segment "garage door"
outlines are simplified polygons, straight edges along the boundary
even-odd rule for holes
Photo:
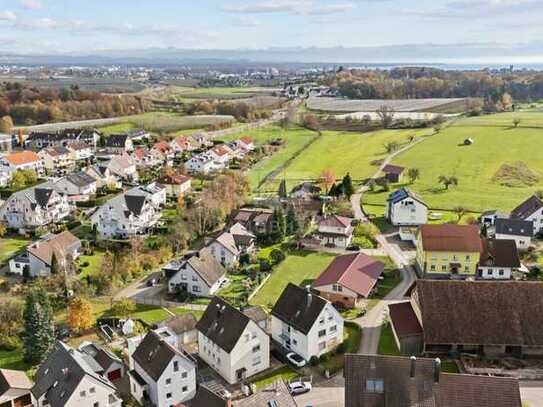
[[[117,370],[112,371],[108,373],[108,379],[112,381],[115,380],[120,379],[121,377],[121,369],[117,369]]]

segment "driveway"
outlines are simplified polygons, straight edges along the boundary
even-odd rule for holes
[[[308,393],[295,397],[295,400],[298,407],[342,407],[345,405],[344,398],[344,380],[343,376],[339,375],[325,382],[314,386],[312,390]]]
[[[543,382],[539,381],[520,381],[520,388],[521,398],[524,406],[529,407],[536,407],[543,406]]]

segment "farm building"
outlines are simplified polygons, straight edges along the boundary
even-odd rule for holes
[[[393,183],[398,183],[402,181],[405,168],[400,166],[390,165],[386,165],[383,169],[383,171],[385,175],[385,179],[390,182]]]

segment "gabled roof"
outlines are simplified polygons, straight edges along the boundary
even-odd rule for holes
[[[30,391],[33,385],[33,383],[28,377],[24,371],[12,370],[4,369],[0,369],[0,397],[9,390],[11,389],[26,390]]]
[[[113,363],[122,363],[122,361],[115,355],[110,352],[100,345],[93,343],[89,343],[81,347],[80,346],[80,351],[87,355],[100,367],[100,371],[105,372],[110,368]]]
[[[249,145],[253,143],[253,139],[251,137],[247,136],[242,136],[238,139],[242,142],[247,145]]]
[[[511,218],[523,219],[527,218],[540,209],[543,208],[543,201],[535,195],[533,195],[514,209],[511,213]]]
[[[227,232],[223,232],[222,234],[218,236],[215,240],[215,242],[219,244],[231,253],[232,255],[237,256],[240,254],[240,251],[236,244],[235,238],[232,234]]]
[[[136,215],[140,215],[142,212],[142,210],[146,201],[146,197],[142,195],[131,195],[125,194],[124,197],[126,205],[129,211]]]
[[[319,227],[322,226],[333,227],[344,228],[348,228],[352,223],[353,219],[351,218],[341,216],[337,215],[330,215],[332,216],[323,217],[319,222]]]
[[[228,401],[214,392],[204,385],[200,385],[193,399],[187,402],[182,403],[179,407],[229,407]]]
[[[534,233],[534,226],[533,221],[528,221],[520,219],[507,219],[497,218],[494,223],[495,231],[498,234],[514,235],[515,236],[532,237]]]
[[[84,150],[92,148],[86,143],[82,141],[76,141],[69,143],[67,146],[68,149],[75,150]]]
[[[180,335],[193,330],[196,328],[197,320],[193,313],[187,313],[186,314],[173,316],[164,321],[159,325],[162,327],[167,327],[173,331],[176,335]]]
[[[243,313],[249,317],[251,319],[258,324],[258,323],[262,321],[266,321],[268,319],[268,315],[262,306],[258,305],[254,305],[256,306],[251,306],[244,309],[243,308]]]
[[[51,407],[64,407],[67,401],[85,377],[96,383],[105,387],[112,393],[116,391],[114,385],[106,378],[95,372],[85,359],[82,353],[57,340],[54,347],[50,352],[45,360],[37,370],[35,378],[35,384],[32,389],[32,393],[37,400],[45,396]]]
[[[192,177],[182,174],[171,174],[160,178],[157,182],[164,185],[181,185],[192,180]]]
[[[291,190],[291,194],[296,192],[301,191],[312,194],[320,193],[322,189],[319,186],[312,182],[304,182],[302,183],[297,185]]]
[[[437,364],[435,360],[426,358],[418,358],[412,359],[407,357],[347,354],[345,358],[345,407],[386,407],[390,406],[431,407],[521,407],[521,402],[518,379],[446,373],[441,372],[441,363]],[[368,379],[383,380],[383,394],[366,392],[366,384]]]
[[[95,183],[96,181],[94,178],[82,171],[72,173],[66,176],[66,179],[71,183],[79,187],[83,187],[91,185]]]
[[[46,265],[51,265],[53,253],[60,258],[64,258],[68,251],[80,246],[81,241],[69,231],[65,231],[56,235],[49,235],[35,242],[28,246],[27,251],[31,254],[43,261]]]
[[[461,252],[480,253],[482,249],[482,244],[478,227],[474,225],[458,225],[448,224],[436,225],[426,224],[420,226],[420,232],[422,240],[423,249],[426,251],[433,251],[438,252],[442,251],[451,252]]]
[[[224,268],[207,249],[203,249],[195,255],[189,258],[187,262],[191,267],[206,283],[209,287],[213,286],[216,282],[224,276],[226,272]]]
[[[425,202],[417,195],[408,189],[406,188],[403,188],[391,193],[388,197],[387,201],[392,203],[393,204],[403,201],[405,199],[410,198],[420,203],[425,206],[427,206]]]
[[[327,300],[313,293],[308,292],[308,290],[289,283],[282,293],[272,309],[271,314],[306,335],[311,329],[328,302]]]
[[[42,151],[53,157],[56,157],[62,155],[69,155],[70,151],[65,147],[61,146],[53,146],[55,147],[51,147],[43,149]]]
[[[40,205],[41,207],[45,207],[49,203],[50,199],[53,194],[54,190],[50,188],[36,187],[33,190],[36,203]]]
[[[142,341],[135,350],[132,356],[134,360],[155,382],[159,380],[162,375],[172,361],[177,355],[182,356],[182,354],[172,346],[161,338],[155,331],[149,331]]]
[[[410,301],[403,302],[388,305],[390,319],[394,327],[396,334],[401,338],[412,336],[418,336],[423,334],[423,330]]]
[[[214,297],[201,318],[196,327],[199,331],[227,353],[229,353],[233,350],[250,321],[249,317],[238,310],[219,297]]]
[[[18,166],[27,164],[35,162],[40,160],[39,156],[35,153],[31,151],[18,151],[20,152],[15,152],[4,156],[4,159],[14,166]]]
[[[383,167],[383,172],[387,174],[402,174],[405,169],[404,167],[393,165],[387,165]]]
[[[111,134],[105,138],[105,143],[104,143],[106,147],[120,147],[124,148],[129,137],[127,134]]]
[[[280,379],[266,386],[250,396],[237,401],[233,401],[232,407],[266,407],[270,406],[285,407],[298,407],[288,388],[282,379]],[[274,400],[276,404],[272,404]]]
[[[495,267],[520,268],[521,265],[515,241],[506,239],[494,240],[489,240],[483,239],[483,250],[480,259],[480,265],[484,266]]]
[[[543,300],[543,282],[505,281],[454,281],[418,280],[416,287],[421,314],[421,320],[424,332],[424,343],[429,344],[462,344],[528,346],[543,346]]]
[[[340,284],[360,295],[368,297],[378,280],[384,269],[384,263],[362,253],[356,254],[350,254],[336,257],[323,272],[313,283],[313,287],[317,289],[320,287],[333,284]]]
[[[154,144],[153,149],[154,149],[164,154],[171,152],[171,146],[167,143],[163,141],[162,141]]]

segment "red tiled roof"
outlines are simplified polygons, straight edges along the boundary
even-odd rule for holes
[[[423,249],[427,251],[463,252],[478,253],[482,252],[482,241],[480,236],[478,227],[474,225],[454,225],[450,224],[438,225],[431,225],[427,224],[420,227],[420,231],[422,239]]]
[[[221,156],[228,154],[228,152],[225,147],[221,145],[216,145],[218,146],[213,147],[213,152],[218,155]]]
[[[135,157],[136,158],[141,160],[142,159],[147,155],[147,151],[145,149],[141,148],[137,148],[133,153]]]
[[[326,285],[335,284],[339,284],[365,297],[369,295],[384,269],[384,263],[362,253],[337,256],[332,262],[313,284],[313,287],[318,288]]]
[[[241,136],[239,140],[243,142],[245,144],[251,144],[253,143],[253,139],[248,136]]]
[[[153,148],[163,153],[168,153],[171,149],[171,148],[168,143],[164,142],[158,142],[154,144]]]
[[[319,222],[319,226],[341,227],[347,228],[348,227],[352,224],[353,219],[346,217],[335,215],[333,215],[328,217],[324,218]]]
[[[404,337],[418,335],[422,335],[423,331],[421,326],[410,302],[408,301],[399,303],[391,304],[389,306],[389,312],[390,318],[396,332],[399,337]]]
[[[19,151],[21,152],[16,152],[6,155],[4,158],[13,165],[21,165],[28,164],[33,162],[40,161],[39,156],[35,153],[31,151]]]
[[[181,185],[193,179],[189,176],[182,174],[173,174],[172,175],[164,176],[157,181],[161,184],[174,185]]]

